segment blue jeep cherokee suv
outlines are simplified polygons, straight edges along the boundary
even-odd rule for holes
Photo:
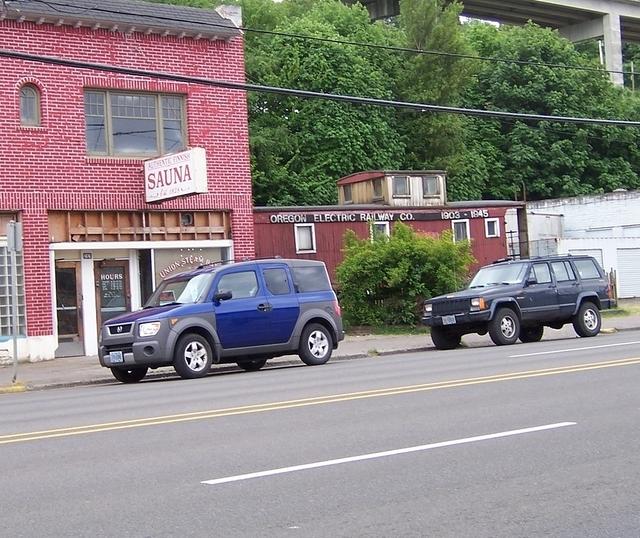
[[[151,367],[172,366],[182,378],[195,378],[205,376],[213,363],[236,363],[245,370],[259,370],[270,358],[296,352],[307,365],[325,364],[344,336],[340,307],[330,283],[324,262],[305,260],[269,259],[207,266],[173,276],[162,281],[142,310],[112,318],[103,324],[100,335],[99,358],[101,365],[110,369],[116,379],[126,383],[139,382]]]
[[[612,307],[611,289],[605,273],[594,258],[587,256],[560,255],[555,256],[505,261],[481,267],[465,290],[425,300],[422,320],[424,324],[430,327],[432,341],[437,349],[453,349],[460,344],[461,336],[469,333],[488,334],[496,345],[514,344],[518,339],[523,342],[535,342],[542,338],[545,325],[558,330],[568,323],[572,323],[577,334],[583,338],[598,335],[601,327],[601,310]]]

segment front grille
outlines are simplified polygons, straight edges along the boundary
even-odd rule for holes
[[[470,299],[447,299],[432,303],[432,315],[446,315],[469,312],[470,308]]]
[[[129,353],[133,353],[133,349],[131,344],[123,344],[117,345],[108,345],[104,346],[106,355],[112,351],[121,351],[124,353],[122,354]]]
[[[110,335],[116,335],[127,334],[131,332],[132,327],[133,323],[126,323],[124,324],[120,324],[112,325],[108,326],[108,330]]]

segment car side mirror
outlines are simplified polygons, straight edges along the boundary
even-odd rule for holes
[[[526,281],[526,285],[528,286],[532,285],[537,284],[537,280],[535,276],[529,276]]]
[[[214,302],[219,303],[220,301],[227,300],[231,299],[233,295],[231,291],[222,291],[224,292],[219,292],[214,295]]]

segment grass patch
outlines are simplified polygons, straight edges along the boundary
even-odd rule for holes
[[[625,316],[640,315],[640,301],[633,299],[622,299],[618,301],[618,305],[614,308],[602,311],[602,317],[620,317]]]

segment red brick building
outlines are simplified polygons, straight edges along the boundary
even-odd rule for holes
[[[335,280],[335,270],[343,258],[344,233],[350,228],[362,239],[375,234],[389,235],[395,223],[402,222],[421,232],[438,235],[446,230],[451,231],[455,240],[470,240],[476,262],[475,267],[489,263],[508,255],[508,234],[504,224],[507,211],[515,212],[520,222],[522,237],[526,237],[526,228],[522,228],[525,203],[498,200],[446,203],[446,175],[444,171],[369,171],[353,174],[338,181],[339,205],[312,207],[259,207],[254,209],[256,252],[258,257],[280,256],[323,260],[327,264],[331,277]]]
[[[24,250],[19,259],[20,358],[29,360],[97,353],[97,327],[104,320],[128,308],[139,308],[157,280],[168,274],[208,261],[254,255],[246,93],[212,86],[102,70],[59,65],[4,54],[0,56],[0,308],[0,359],[7,358],[10,347],[9,272],[5,233],[8,220],[20,220],[24,231]],[[26,0],[0,3],[0,50],[135,69],[244,83],[243,41],[237,8],[208,10],[124,0],[105,2],[66,0],[62,5]]]

